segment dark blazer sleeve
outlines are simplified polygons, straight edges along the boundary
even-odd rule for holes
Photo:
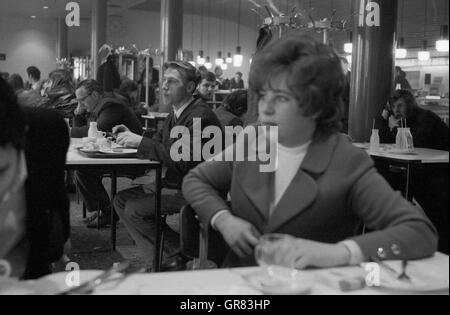
[[[372,160],[362,151],[351,157],[350,165],[356,166],[349,176],[354,176],[354,183],[349,194],[349,203],[353,212],[362,218],[367,228],[373,232],[353,238],[360,247],[366,259],[373,256],[377,257],[379,247],[384,249],[386,256],[382,259],[417,259],[433,255],[437,248],[437,235],[436,230],[423,212],[404,199],[399,192],[394,192],[390,186],[375,169]],[[400,248],[401,252],[399,256],[395,256],[391,250],[394,245]]]
[[[57,112],[39,109],[26,112],[28,125],[25,148],[28,172],[28,178],[26,184],[27,206],[27,237],[30,243],[30,251],[25,278],[36,278],[45,274],[45,266],[59,259],[63,253],[63,248],[70,235],[69,210],[69,201],[65,190],[64,179],[64,170],[69,142],[68,128],[62,117]]]
[[[213,216],[220,210],[230,210],[230,206],[225,201],[226,196],[230,188],[232,179],[233,167],[233,162],[227,162],[209,161],[199,165],[185,176],[182,187],[182,191],[185,198],[189,205],[194,208],[200,219],[204,224],[209,224]]]

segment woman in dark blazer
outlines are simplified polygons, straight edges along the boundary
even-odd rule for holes
[[[69,143],[68,128],[62,117],[54,111],[28,108],[20,109],[12,90],[4,81],[0,79],[0,187],[0,259],[5,259],[11,263],[14,275],[27,279],[35,279],[51,272],[51,263],[59,260],[63,253],[64,244],[68,241],[70,231],[69,222],[69,201],[65,192],[64,177],[64,167]],[[13,224],[7,223],[6,218],[14,218]],[[10,233],[5,237],[4,231]]]
[[[278,168],[273,172],[261,172],[260,163],[246,160],[241,162],[205,162],[193,170],[184,178],[183,191],[185,198],[196,211],[200,219],[220,232],[231,249],[225,264],[233,266],[254,265],[253,251],[261,235],[271,233],[289,234],[295,237],[287,251],[280,250],[278,257],[280,264],[294,266],[301,269],[309,266],[322,267],[356,264],[376,257],[380,259],[416,259],[432,255],[436,251],[437,242],[436,231],[423,212],[405,200],[398,192],[394,192],[386,181],[378,174],[370,157],[363,151],[353,146],[345,135],[338,134],[344,79],[339,58],[331,49],[309,37],[287,37],[265,48],[253,61],[250,76],[250,87],[259,97],[259,116],[261,125],[278,127]],[[231,207],[222,199],[228,192],[231,197]],[[360,235],[362,223],[372,232]]]

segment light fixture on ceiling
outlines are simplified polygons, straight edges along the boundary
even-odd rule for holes
[[[233,60],[231,52],[228,52],[227,55],[226,59],[226,63],[229,64],[233,63]]]
[[[397,45],[396,53],[395,55],[397,59],[403,59],[407,57],[407,50],[404,45],[404,38],[402,37],[400,37],[398,42]]]
[[[206,61],[204,57],[204,52],[205,51],[201,50],[200,49],[199,54],[197,58],[197,63],[200,65],[204,65]]]
[[[36,19],[36,17],[37,16],[34,15],[30,16],[32,19]]]
[[[208,70],[212,69],[212,64],[210,60],[210,58],[211,57],[207,56],[204,65]]]
[[[241,67],[243,62],[243,56],[241,52],[240,39],[240,29],[241,9],[241,0],[239,0],[238,17],[238,30],[237,42],[238,44],[236,48],[236,52],[234,56],[233,57],[233,66],[236,67]]]
[[[223,60],[222,53],[220,50],[217,55],[217,57],[215,61],[215,63],[217,66],[221,66],[223,64]]]
[[[43,6],[43,9],[49,9],[49,7],[47,6]]]
[[[407,51],[404,44],[404,37],[400,36],[398,41],[397,44],[396,52],[395,53],[395,57],[398,59],[403,59],[407,57]],[[404,8],[405,0],[402,0],[402,4],[401,13],[402,15],[400,21],[400,34],[403,35],[404,15],[405,10]]]
[[[424,40],[423,43],[423,50],[418,52],[418,60],[421,61],[426,61],[430,60],[430,53],[427,49],[427,40]]]
[[[348,54],[352,54],[352,50],[353,46],[352,42],[353,40],[353,34],[351,31],[349,34],[349,42],[345,43],[344,46],[344,52]]]
[[[449,30],[448,25],[441,25],[440,30],[440,38],[437,42],[436,40],[436,50],[439,52],[449,52],[449,33],[448,35]]]
[[[228,64],[226,62],[225,58],[224,57],[222,61],[223,61],[221,65],[220,65],[222,70],[227,70],[228,68]]]

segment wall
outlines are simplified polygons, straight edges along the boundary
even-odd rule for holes
[[[23,77],[24,81],[27,79],[26,68],[31,65],[37,66],[41,71],[42,77],[46,77],[48,73],[56,68],[55,64],[56,58],[56,23],[54,20],[21,18],[12,18],[0,16],[0,53],[6,53],[6,61],[0,61],[0,70],[3,72],[18,73]]]

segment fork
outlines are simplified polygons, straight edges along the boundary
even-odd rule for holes
[[[406,274],[406,270],[408,262],[407,260],[402,260],[402,270],[400,274],[397,278],[400,280],[406,280],[411,282],[411,281],[410,277]]]

